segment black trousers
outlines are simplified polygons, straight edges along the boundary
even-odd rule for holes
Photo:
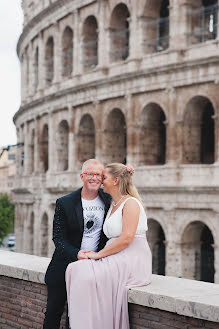
[[[43,329],[58,329],[60,328],[60,324],[61,318],[63,314],[65,305],[66,304],[67,296],[65,283],[63,284],[59,282],[57,285],[47,285],[47,305],[43,327]],[[67,311],[66,318],[66,329],[69,329],[68,313]]]

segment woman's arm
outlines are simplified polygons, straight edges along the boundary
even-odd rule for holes
[[[123,208],[122,228],[122,232],[120,236],[117,238],[109,245],[103,249],[96,253],[95,252],[91,252],[87,253],[88,258],[97,259],[98,259],[117,253],[122,250],[124,249],[131,243],[135,236],[140,214],[140,207],[136,201],[137,200],[131,199],[125,203],[125,204]]]

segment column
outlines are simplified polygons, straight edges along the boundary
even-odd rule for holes
[[[40,144],[39,144],[41,139],[40,130],[40,118],[38,117],[39,118],[35,118],[35,129],[34,146],[34,172],[35,174],[40,172]]]
[[[141,51],[142,40],[140,38],[141,34],[140,31],[140,27],[139,22],[137,16],[137,11],[136,13],[137,7],[137,5],[134,1],[133,5],[134,3],[132,14],[130,18],[129,19],[130,39],[129,40],[129,58],[132,59],[140,58],[141,54],[142,54]]]
[[[82,59],[81,55],[82,55],[81,49],[82,45],[81,40],[81,34],[80,32],[82,28],[82,24],[80,21],[79,17],[79,13],[77,9],[74,12],[74,40],[73,59],[73,74],[76,75],[80,75],[82,71],[82,62],[81,64]]]
[[[45,47],[44,43],[43,32],[40,32],[39,37],[39,62],[38,73],[38,77],[39,81],[38,88],[43,94],[45,86],[46,85],[45,80]]]
[[[177,102],[176,93],[175,88],[171,87],[166,90],[166,91],[168,99],[168,106],[169,110],[168,117],[164,123],[166,127],[166,163],[175,165],[179,160],[179,150],[180,144],[178,139],[177,138],[176,116]]]
[[[69,147],[68,154],[68,169],[69,171],[73,171],[75,167],[75,140],[74,123],[74,115],[73,110],[69,105],[68,111],[68,115],[69,121],[68,119],[69,125],[69,144],[68,149]]]
[[[34,63],[34,55],[33,42],[31,42],[29,49],[29,96],[33,96],[35,91],[34,82],[35,84],[35,80]]]
[[[25,81],[25,71],[24,56],[25,58],[24,54],[24,52],[21,56],[20,60],[21,70],[21,76],[20,80],[21,86],[21,104],[23,104],[25,97],[25,89],[24,85]]]
[[[25,48],[23,55],[23,78],[22,83],[23,97],[23,101],[26,102],[27,100],[27,52]]]
[[[181,244],[178,242],[173,240],[170,240],[166,241],[166,264],[165,275],[168,276],[174,276],[181,277],[182,275],[182,261]]]
[[[189,31],[188,11],[188,7],[187,0],[170,0],[169,13],[169,28],[170,26],[169,34],[170,38],[169,43],[169,47],[172,49],[183,49],[187,47],[187,42]]]
[[[103,120],[103,112],[101,108],[101,104],[97,99],[93,104],[94,108],[94,112],[96,116],[95,125],[95,158],[96,158],[104,163],[105,163],[105,160],[103,156],[104,147],[103,144],[104,141],[103,136],[103,129],[102,124]]]
[[[54,74],[53,83],[57,83],[61,81],[62,62],[62,53],[61,36],[59,22],[57,22],[54,27],[54,38],[53,36],[54,44]]]
[[[24,144],[24,175],[27,175],[29,171],[29,144],[28,146],[29,142],[29,136],[28,131],[27,122],[25,122],[24,127],[24,140],[23,138]]]
[[[26,204],[24,205],[23,206],[23,237],[22,236],[23,243],[23,247],[22,251],[25,253],[28,253],[29,251],[29,241],[30,243],[28,228],[29,221],[28,214],[28,205]]]
[[[108,62],[107,56],[108,58],[108,54],[106,51],[106,45],[105,28],[104,30],[105,22],[105,15],[106,1],[104,0],[99,2],[99,12],[98,31],[98,65],[100,68],[104,68]]]
[[[55,137],[56,139],[55,133],[55,129],[54,124],[55,126],[55,122],[53,119],[53,112],[52,114],[50,110],[49,113],[49,122],[48,127],[49,131],[49,135],[48,139],[49,139],[48,143],[48,147],[49,151],[48,150],[49,156],[49,164],[48,169],[49,173],[52,173],[56,171],[56,149]]]
[[[34,219],[35,217],[34,224],[34,255],[36,255],[40,256],[40,240],[41,242],[40,235],[40,226],[41,222],[40,209],[41,200],[39,199],[37,200],[35,200],[34,207]]]
[[[135,131],[133,123],[134,122],[133,111],[132,96],[133,95],[129,94],[125,96],[127,113],[126,120],[126,138],[127,142],[126,155],[126,160],[127,164],[132,164],[130,165],[136,166],[136,160],[134,154],[134,149],[138,146],[133,144],[135,143],[134,137]]]

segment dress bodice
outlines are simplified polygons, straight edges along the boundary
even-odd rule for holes
[[[136,200],[140,208],[139,220],[135,236],[145,236],[145,234],[148,228],[147,225],[147,217],[144,209],[140,201],[137,199],[133,197],[128,197],[130,198],[125,199],[112,215],[110,215],[113,207],[112,203],[106,217],[103,227],[104,234],[110,239],[110,238],[114,238],[120,236],[122,232],[122,211],[125,204],[127,200],[132,199]]]

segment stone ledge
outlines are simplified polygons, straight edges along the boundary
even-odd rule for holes
[[[219,322],[219,285],[217,284],[203,282],[179,278],[155,275],[153,276],[151,285],[130,289],[128,299],[129,303],[150,307],[186,316],[214,322]],[[45,272],[50,260],[50,258],[41,257],[5,251],[0,250],[0,276],[10,277],[43,284]]]
[[[209,283],[198,281],[166,276],[153,275],[152,282],[151,284],[147,286],[130,289],[128,301],[131,303],[158,309],[187,316],[214,322],[219,322],[219,285],[217,284]]]

